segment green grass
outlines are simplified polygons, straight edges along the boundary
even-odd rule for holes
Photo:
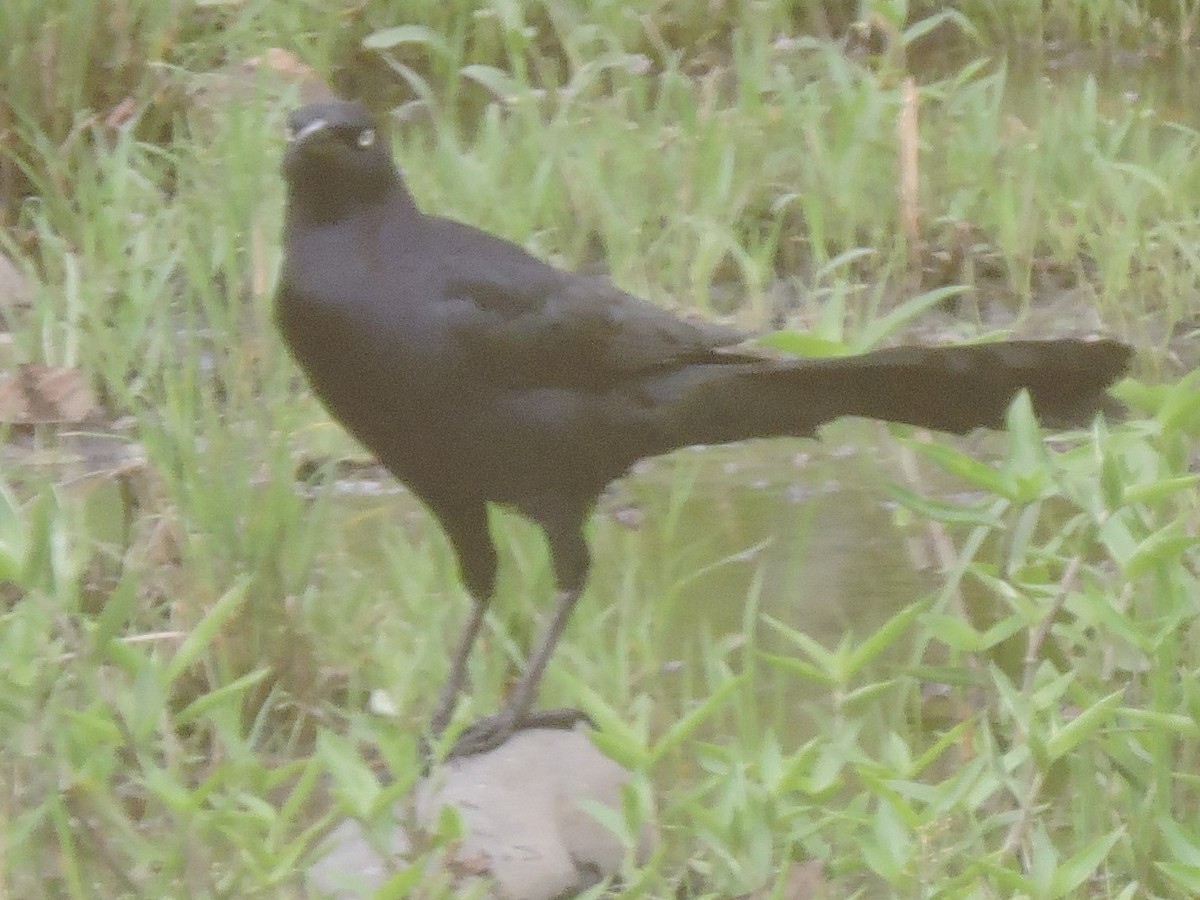
[[[1193,313],[1200,227],[1194,99],[1163,88],[1189,61],[1140,62],[1144,90],[1126,98],[1107,64],[1131,45],[1178,53],[1199,15],[1192,3],[962,3],[933,30],[935,4],[866,4],[887,52],[874,57],[821,36],[846,26],[841,4],[499,4],[150,3],[16,1],[0,9],[2,242],[34,284],[30,308],[0,307],[12,359],[76,368],[100,398],[102,414],[89,423],[0,430],[0,896],[294,896],[317,835],[341,814],[377,817],[417,778],[415,743],[467,604],[444,539],[407,497],[388,491],[348,499],[330,463],[360,453],[308,394],[269,324],[281,207],[282,119],[304,90],[295,75],[242,63],[283,47],[326,74],[352,73],[381,106],[404,104],[396,151],[422,205],[496,231],[565,266],[604,266],[620,285],[665,304],[728,316],[752,328],[800,327],[816,337],[777,336],[777,343],[823,352],[899,339],[910,330],[1064,332],[1097,319],[1140,344],[1139,377],[1123,388],[1136,417],[1046,447],[1018,405],[1009,434],[984,445],[985,465],[948,443],[897,442],[834,473],[893,501],[896,534],[935,551],[929,583],[850,629],[807,634],[816,610],[846,603],[776,560],[802,558],[823,527],[817,511],[764,523],[735,510],[750,487],[685,455],[627,481],[605,508],[635,498],[646,518],[633,532],[605,512],[594,521],[595,580],[547,677],[545,703],[583,705],[601,726],[595,741],[636,773],[625,811],[609,824],[629,836],[653,806],[664,837],[659,855],[626,878],[631,896],[670,897],[685,878],[722,898],[780,882],[793,863],[821,859],[832,896],[1004,897],[1188,897],[1198,892],[1196,483],[1191,468],[1200,416],[1195,379],[1176,384],[1170,327]],[[502,694],[551,586],[544,545],[530,525],[499,515],[504,578],[461,720],[490,711]],[[901,78],[911,72],[920,83],[922,252],[906,245],[896,195]],[[105,434],[143,463],[78,477],[79,431]],[[1021,58],[1061,40],[1086,61],[1046,81]],[[409,874],[437,894],[439,856],[433,850]],[[939,40],[952,44],[954,63],[922,68]],[[322,464],[304,486],[294,476],[304,459]],[[957,315],[934,291],[955,288]]]

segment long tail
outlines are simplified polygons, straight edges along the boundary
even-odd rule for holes
[[[693,367],[667,377],[656,387],[673,397],[662,437],[673,446],[786,435],[809,436],[825,423],[844,416],[858,416],[960,433],[979,427],[1003,428],[1007,409],[1020,389],[1028,389],[1040,422],[1053,428],[1085,425],[1099,412],[1119,415],[1120,405],[1105,392],[1125,372],[1132,354],[1131,346],[1112,340],[1061,339],[1041,341],[1013,341],[961,346],[888,348],[853,357]]]

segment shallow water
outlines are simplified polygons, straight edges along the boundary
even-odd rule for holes
[[[873,422],[835,424],[827,441],[782,439],[686,450],[640,464],[634,472],[615,483],[600,503],[590,528],[594,562],[590,583],[552,666],[566,666],[574,677],[582,677],[564,647],[574,643],[584,655],[607,643],[582,629],[620,627],[605,611],[627,604],[634,619],[650,618],[656,674],[643,672],[636,690],[655,696],[656,733],[679,715],[677,677],[702,679],[714,646],[724,648],[735,670],[747,661],[741,651],[750,633],[759,649],[791,656],[797,653],[763,619],[770,616],[832,648],[848,633],[865,637],[900,609],[925,596],[935,580],[911,561],[905,537],[894,523],[887,490],[901,446]],[[338,527],[363,528],[362,539],[347,538],[364,572],[387,570],[383,556],[397,539],[419,541],[436,523],[407,492],[374,477],[344,480],[335,484]],[[545,559],[529,564],[529,542],[514,543],[509,536],[531,533],[510,516],[492,520],[501,553],[501,588],[492,615],[527,650],[535,630],[529,611],[547,612],[552,602]],[[805,736],[803,709],[811,701],[824,706],[828,689],[762,665],[756,671],[754,686],[771,726],[797,740]],[[459,616],[448,632],[431,638],[450,647]],[[391,527],[402,528],[406,538],[379,535]],[[696,686],[683,692],[704,697],[707,688]]]

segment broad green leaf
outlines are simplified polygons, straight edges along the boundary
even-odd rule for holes
[[[1185,552],[1196,546],[1199,539],[1195,536],[1187,534],[1183,522],[1176,520],[1149,535],[1138,544],[1125,562],[1126,575],[1131,579],[1137,578],[1151,571],[1160,565],[1176,561],[1182,561]]]
[[[926,602],[910,603],[868,636],[854,644],[849,656],[846,675],[851,677],[865,666],[877,660],[886,648],[909,632],[914,621],[927,607]]]
[[[213,607],[189,633],[165,668],[164,676],[166,684],[171,684],[198,660],[210,645],[220,628],[237,612],[244,600],[249,583],[249,579],[243,579],[216,602]]]
[[[444,56],[448,56],[450,52],[447,44],[437,32],[427,26],[416,24],[408,24],[383,29],[366,36],[361,43],[364,48],[373,50],[388,49],[405,44],[416,44],[434,51]]]
[[[745,682],[747,675],[743,673],[729,679],[722,684],[708,697],[673,724],[662,737],[651,749],[649,761],[651,765],[657,764],[671,750],[690,738],[701,725],[714,714],[717,709],[725,705],[730,695]]]
[[[263,680],[271,672],[266,667],[247,674],[229,683],[202,695],[190,703],[174,717],[177,725],[182,725],[204,715],[211,710],[226,702],[240,702],[241,696],[249,688]]]
[[[1060,863],[1055,870],[1051,884],[1052,896],[1059,897],[1070,896],[1092,877],[1115,845],[1125,835],[1125,826],[1119,826],[1108,833],[1099,836],[1090,842],[1076,854]]]
[[[341,735],[326,729],[319,733],[317,739],[316,754],[323,762],[332,779],[337,794],[348,803],[350,812],[356,816],[365,819],[373,813],[375,802],[381,791],[379,783],[369,766],[357,753],[351,741]]]
[[[797,357],[808,358],[824,358],[844,356],[850,352],[849,348],[843,343],[831,340],[809,333],[790,330],[779,330],[757,337],[754,342],[762,346],[778,350]]]
[[[504,102],[510,102],[528,91],[527,87],[503,70],[490,66],[478,64],[471,64],[463,67],[460,71],[461,76],[471,80],[484,87],[498,99]]]
[[[1057,760],[1073,751],[1076,747],[1102,727],[1112,722],[1112,711],[1119,706],[1124,694],[1122,690],[1114,692],[1090,705],[1074,718],[1056,730],[1045,743],[1046,753],[1051,761]]]
[[[993,512],[994,500],[987,497],[974,505],[967,505],[931,498],[894,483],[887,485],[888,493],[906,508],[924,518],[941,523],[973,525],[993,528],[1001,526],[1002,522]]]
[[[940,304],[950,298],[966,293],[970,288],[960,285],[951,285],[928,291],[905,301],[885,315],[869,322],[853,345],[855,352],[864,352],[874,347],[931,308]]]
[[[908,441],[908,445],[924,456],[930,459],[949,473],[965,480],[979,488],[1001,497],[1010,498],[1009,483],[1003,474],[992,466],[964,452],[944,443],[920,441]]]
[[[1200,475],[1187,475],[1169,478],[1165,478],[1151,483],[1130,486],[1124,490],[1122,500],[1129,504],[1140,504],[1157,505],[1170,496],[1182,491],[1193,491],[1200,482]]]

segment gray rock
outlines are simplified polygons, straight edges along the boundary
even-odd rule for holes
[[[352,818],[342,822],[326,837],[320,858],[310,868],[307,874],[307,884],[314,895],[335,900],[355,900],[372,896],[404,861],[411,849],[411,841],[402,828],[396,827],[382,844],[372,842],[360,822]]]
[[[523,731],[490,753],[450,761],[418,786],[414,799],[417,828],[432,828],[444,806],[457,809],[465,832],[450,867],[465,880],[485,876],[491,881],[490,895],[498,900],[549,900],[577,893],[607,877],[619,874],[626,853],[623,843],[581,805],[583,800],[621,809],[621,789],[630,776],[626,770],[600,753],[581,731],[538,729]],[[323,857],[309,871],[309,884],[316,892],[342,899],[369,896],[402,862],[411,842],[401,826],[380,851],[371,846],[358,822],[346,821],[330,834]],[[645,859],[655,844],[654,831],[647,826],[639,837],[638,858]]]

